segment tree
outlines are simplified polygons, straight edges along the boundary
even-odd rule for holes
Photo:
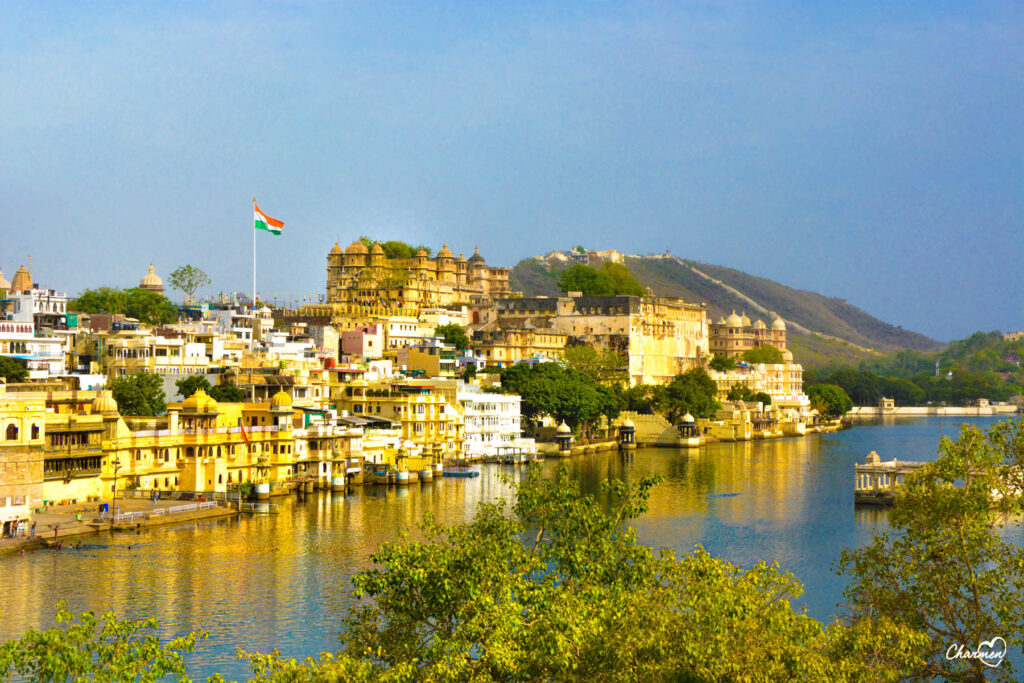
[[[56,616],[57,626],[41,631],[30,629],[20,638],[0,645],[0,680],[9,680],[14,674],[24,679],[45,682],[90,680],[100,682],[157,681],[173,675],[180,681],[189,681],[181,653],[193,651],[197,643],[207,637],[204,631],[194,631],[183,637],[164,643],[153,633],[160,626],[156,620],[120,620],[111,611],[97,618],[92,611],[74,615],[65,609],[64,603],[59,603]]]
[[[644,296],[646,292],[643,286],[632,274],[629,268],[622,264],[610,262],[605,262],[602,267],[603,272],[611,278],[615,294],[620,295]]]
[[[209,285],[212,281],[206,273],[197,267],[190,265],[185,265],[179,267],[170,274],[169,278],[169,282],[172,287],[181,291],[186,295],[185,299],[185,303],[192,303],[194,298],[195,292],[202,287]]]
[[[772,398],[768,393],[764,392],[758,392],[753,394],[751,400],[755,402],[760,402],[765,406],[772,405]]]
[[[24,382],[28,377],[28,373],[27,368],[23,364],[8,356],[0,356],[0,376],[8,383]]]
[[[626,361],[620,354],[610,348],[598,349],[593,346],[584,344],[565,347],[562,354],[567,366],[587,376],[596,382],[619,381],[627,379]]]
[[[781,351],[770,345],[763,345],[745,351],[741,354],[741,358],[748,363],[753,364],[779,364],[785,362]]]
[[[164,296],[141,288],[120,289],[107,287],[84,290],[79,296],[68,303],[68,311],[95,313],[123,314],[149,324],[157,325],[175,322],[179,318],[176,306]]]
[[[187,399],[199,390],[202,390],[209,395],[213,387],[204,375],[191,375],[180,379],[175,382],[176,387],[183,400]]]
[[[244,402],[247,397],[246,393],[232,383],[219,384],[211,388],[208,393],[215,400],[219,402],[230,403],[237,403]]]
[[[521,408],[524,418],[535,420],[547,415],[574,428],[581,427],[585,434],[590,432],[595,422],[603,416],[610,420],[617,416],[621,408],[621,402],[612,389],[598,384],[595,380],[573,369],[552,362],[539,364],[532,368],[523,363],[501,370],[501,392],[519,394],[522,399]]]
[[[386,543],[372,556],[376,566],[353,576],[358,603],[344,620],[343,644],[346,655],[359,654],[382,674],[404,674],[420,680],[768,680],[819,679],[828,667],[820,624],[789,606],[802,590],[795,578],[764,562],[747,570],[713,558],[702,549],[678,557],[668,549],[656,553],[639,543],[628,521],[646,512],[649,494],[658,479],[645,479],[633,486],[611,481],[603,488],[612,509],[583,494],[563,466],[555,479],[544,478],[535,465],[517,488],[511,509],[502,502],[480,504],[472,522],[450,527],[425,522],[421,542]]]
[[[635,278],[625,265],[609,262],[605,262],[599,270],[590,266],[579,264],[573,266],[564,271],[559,278],[558,284],[563,292],[580,291],[585,296],[602,296],[625,295],[643,296],[645,292],[644,288]]]
[[[659,385],[650,385],[638,384],[621,392],[621,403],[624,410],[645,414],[654,414],[664,410],[666,399],[666,387]]]
[[[716,398],[718,392],[717,386],[703,368],[694,368],[678,375],[666,386],[664,402],[667,420],[676,424],[687,412],[698,418],[711,418],[721,409],[721,405]]]
[[[838,567],[853,580],[845,592],[851,610],[844,621],[852,628],[881,618],[925,636],[915,651],[919,664],[905,675],[915,680],[982,681],[991,676],[1004,680],[1015,680],[1012,661],[1004,660],[996,671],[978,659],[948,658],[947,653],[958,645],[973,651],[984,641],[998,637],[1004,639],[1007,652],[1024,644],[1024,549],[1005,540],[1009,526],[1019,530],[1024,509],[1024,422],[1020,419],[995,424],[986,434],[973,425],[963,425],[958,440],[942,438],[937,459],[907,478],[888,516],[891,531],[882,532],[865,548],[843,552]]]
[[[714,354],[709,364],[709,367],[714,370],[721,372],[725,372],[736,369],[736,362],[735,358],[720,354]]]
[[[853,408],[853,402],[842,387],[832,384],[816,384],[808,386],[805,390],[810,399],[812,408],[818,410],[819,414],[828,419],[837,419]]]
[[[450,324],[440,325],[435,328],[434,335],[442,338],[443,343],[451,345],[460,350],[464,350],[470,347],[470,340],[463,327],[455,323],[448,323]]]
[[[577,264],[564,271],[559,277],[558,284],[562,292],[579,291],[585,296],[611,296],[615,294],[615,286],[610,276],[587,265]]]
[[[166,410],[165,397],[160,376],[150,373],[138,373],[115,378],[108,383],[108,388],[112,393],[121,415],[126,416],[156,416],[164,414]]]
[[[754,401],[754,391],[748,387],[737,382],[733,384],[727,394],[727,400],[732,401]]]

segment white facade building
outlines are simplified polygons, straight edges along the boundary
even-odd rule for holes
[[[521,396],[486,393],[477,385],[460,383],[457,399],[462,408],[465,425],[465,442],[464,446],[467,457],[472,458],[495,456],[517,452],[533,455],[538,451],[534,440],[521,437]]]
[[[30,379],[42,379],[65,374],[65,347],[66,339],[62,337],[36,337],[34,324],[31,319],[27,321],[16,321],[12,320],[0,321],[0,355],[11,357],[25,362]]]

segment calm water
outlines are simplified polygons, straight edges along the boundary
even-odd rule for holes
[[[496,475],[511,469],[485,464],[482,476],[473,480],[449,479],[404,490],[370,487],[347,496],[320,494],[283,499],[280,515],[250,516],[152,529],[136,536],[102,534],[82,539],[87,546],[78,551],[44,551],[0,558],[0,582],[5,588],[0,605],[0,641],[21,634],[27,626],[52,626],[54,603],[63,598],[73,611],[112,609],[128,617],[157,616],[165,636],[203,627],[211,636],[190,659],[191,673],[203,676],[216,670],[241,678],[248,670],[233,658],[237,647],[263,651],[277,648],[287,655],[300,657],[336,648],[340,617],[347,605],[348,575],[368,564],[368,557],[379,544],[410,528],[429,511],[441,522],[456,523],[471,516],[476,503],[508,493]],[[694,452],[642,448],[628,461],[613,452],[544,463],[550,473],[564,461],[585,489],[593,492],[609,476],[630,480],[658,473],[667,480],[652,493],[650,512],[635,524],[644,542],[685,552],[700,542],[714,555],[745,565],[772,558],[799,577],[807,589],[802,600],[812,616],[826,621],[842,600],[843,579],[831,571],[841,549],[861,546],[887,524],[882,510],[853,508],[852,496],[853,465],[874,448],[884,459],[933,460],[940,434],[955,436],[962,421],[986,427],[994,418],[923,418],[864,425],[840,433],[771,441],[714,445]]]

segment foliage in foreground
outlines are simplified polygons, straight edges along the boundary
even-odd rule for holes
[[[252,667],[254,682],[571,680],[620,681],[880,681],[949,679],[953,681],[1014,680],[1010,661],[990,669],[973,660],[947,660],[944,655],[954,642],[974,648],[980,639],[1001,635],[1012,648],[1024,643],[1024,551],[1000,540],[1001,525],[1020,524],[1021,500],[1007,495],[993,503],[989,493],[1021,491],[1024,431],[1020,420],[998,425],[986,434],[966,425],[958,441],[943,440],[938,460],[910,479],[891,514],[892,529],[861,550],[844,553],[839,565],[851,578],[848,613],[826,627],[790,605],[803,591],[794,575],[764,561],[747,570],[714,558],[700,547],[681,555],[640,545],[628,522],[644,513],[655,478],[631,486],[609,481],[602,493],[609,506],[582,494],[564,467],[555,479],[544,479],[536,466],[516,489],[514,502],[481,503],[474,521],[446,528],[426,520],[422,540],[387,543],[373,556],[375,566],[354,575],[356,603],[344,619],[341,651],[300,662],[271,654],[239,653]],[[145,647],[112,647],[91,630],[67,635],[67,615],[59,627],[0,646],[0,678],[16,672],[35,680],[136,680],[99,674],[103,661],[148,680],[184,670],[170,667],[202,634],[162,645],[147,639]],[[144,622],[114,622],[117,632]],[[950,486],[971,474],[967,486]]]
[[[193,651],[197,643],[207,636],[202,630],[163,643],[153,632],[158,626],[156,619],[136,620],[120,620],[111,612],[97,618],[91,611],[75,616],[60,603],[56,617],[57,627],[41,631],[30,628],[21,639],[0,644],[0,680],[9,680],[15,675],[43,683],[62,683],[66,681],[93,681],[101,683],[153,682],[170,676],[179,681],[189,681],[181,654]]]

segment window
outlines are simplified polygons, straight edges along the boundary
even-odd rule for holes
[[[18,437],[19,428],[14,424],[10,424],[6,429],[6,440],[16,440]]]

